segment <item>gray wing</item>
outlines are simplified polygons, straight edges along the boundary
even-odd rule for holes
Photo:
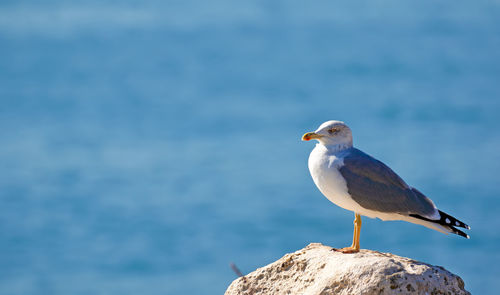
[[[339,171],[346,180],[348,191],[352,198],[364,208],[380,212],[389,213],[397,213],[406,215],[411,214],[417,214],[423,216],[431,216],[436,210],[434,205],[430,199],[426,197],[417,190],[410,187],[393,171],[383,163],[357,149],[351,148],[344,158],[344,166],[340,167]]]

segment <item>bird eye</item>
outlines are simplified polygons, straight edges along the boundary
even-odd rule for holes
[[[338,130],[336,128],[332,128],[328,130],[329,134],[333,134],[337,132]]]

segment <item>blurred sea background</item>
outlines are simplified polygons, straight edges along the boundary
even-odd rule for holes
[[[142,1],[4,1],[0,2],[0,294],[222,294],[235,276],[228,264],[234,261],[244,274],[314,242],[341,247],[351,243],[353,214],[330,203],[316,188],[307,170],[307,158],[314,144],[299,141],[302,133],[315,130],[324,120],[343,119],[353,129],[355,146],[385,162],[413,186],[425,193],[443,210],[472,225],[471,240],[442,234],[413,224],[364,218],[361,247],[392,253],[443,266],[462,277],[472,294],[496,294],[500,269],[500,175],[500,1],[305,1],[285,0],[239,1],[222,0]]]

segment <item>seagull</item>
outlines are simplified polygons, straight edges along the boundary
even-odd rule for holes
[[[342,121],[331,120],[321,124],[317,130],[303,134],[302,140],[307,141],[314,139],[318,142],[310,154],[308,162],[309,170],[314,182],[323,195],[329,200],[338,206],[355,213],[353,241],[351,246],[336,250],[343,253],[355,253],[360,251],[360,245],[361,215],[382,220],[401,220],[425,226],[443,233],[453,233],[469,239],[471,237],[455,227],[470,229],[468,225],[450,215],[438,210],[434,203],[417,189],[410,186],[390,168],[383,163],[358,149],[354,148],[351,129]]]

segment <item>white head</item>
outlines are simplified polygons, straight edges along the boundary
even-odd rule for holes
[[[341,146],[347,148],[352,147],[353,143],[352,137],[352,133],[349,127],[345,123],[341,121],[332,120],[323,123],[316,131],[307,133],[303,135],[302,140],[307,141],[315,139],[325,146]]]

